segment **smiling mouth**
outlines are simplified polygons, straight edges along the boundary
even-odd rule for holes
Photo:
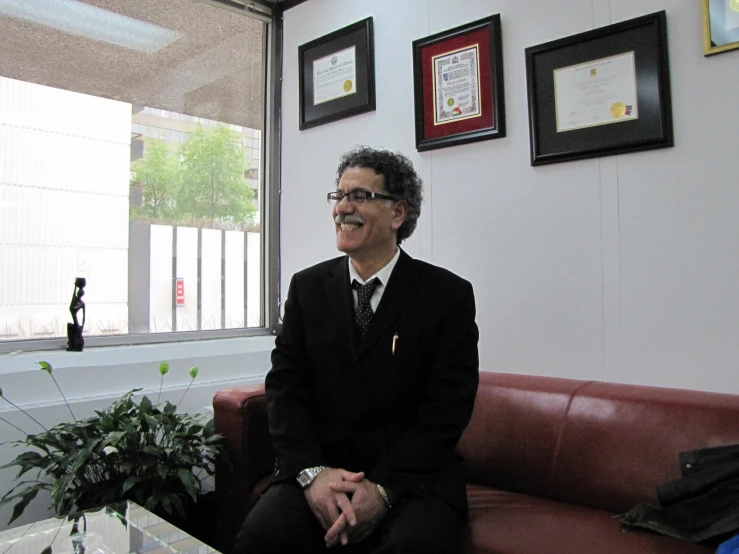
[[[360,225],[362,224],[348,223],[344,223],[340,224],[340,229],[343,231],[349,231],[357,229],[362,226]]]

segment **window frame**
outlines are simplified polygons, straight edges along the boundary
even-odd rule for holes
[[[242,5],[229,0],[196,0],[202,3],[235,12],[242,16],[260,20],[265,24],[263,36],[264,67],[262,96],[263,100],[263,146],[260,157],[262,184],[262,193],[259,199],[262,223],[261,241],[262,253],[262,269],[260,273],[262,293],[261,303],[265,326],[260,327],[183,331],[159,333],[84,336],[86,350],[92,348],[172,343],[276,335],[279,329],[280,314],[279,249],[280,178],[281,130],[281,88],[283,59],[282,46],[282,26],[281,11],[262,4]],[[68,342],[66,337],[55,337],[0,341],[0,355],[23,352],[65,350]]]

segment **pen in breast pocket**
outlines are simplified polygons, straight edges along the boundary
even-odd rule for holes
[[[396,349],[396,344],[399,338],[399,336],[397,332],[396,332],[393,337],[392,344],[392,355],[394,356]]]

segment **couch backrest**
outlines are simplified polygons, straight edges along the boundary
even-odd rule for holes
[[[739,396],[695,391],[498,373],[482,373],[473,417],[457,448],[465,456],[468,482],[619,512],[625,511],[640,502],[655,502],[655,485],[680,476],[677,454],[682,451],[714,446],[739,443]]]

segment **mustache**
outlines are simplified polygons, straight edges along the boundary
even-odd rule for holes
[[[361,216],[354,214],[338,214],[335,218],[335,224],[364,224],[365,220]]]

